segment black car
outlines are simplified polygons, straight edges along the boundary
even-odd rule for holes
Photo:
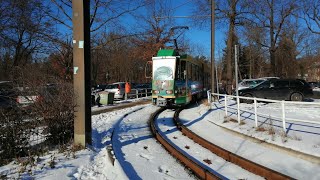
[[[300,79],[269,79],[271,80],[267,80],[256,87],[239,90],[239,96],[254,97],[267,99],[282,100],[301,101],[305,98],[312,97],[313,93],[311,86],[305,81]]]
[[[312,89],[316,88],[320,88],[320,82],[308,82],[312,88]]]

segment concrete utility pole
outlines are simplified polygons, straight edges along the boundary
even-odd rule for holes
[[[215,73],[215,62],[214,58],[215,44],[215,1],[213,0],[211,0],[211,84],[211,90],[213,94],[215,90],[215,77],[214,79]]]
[[[73,75],[75,102],[77,107],[75,108],[74,131],[74,144],[79,145],[86,146],[86,144],[91,144],[91,88],[90,65],[90,1],[86,0],[72,0],[73,20],[73,57],[74,75]]]

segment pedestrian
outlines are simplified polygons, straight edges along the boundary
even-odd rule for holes
[[[130,83],[126,82],[125,87],[125,100],[127,100],[127,96],[131,91],[131,87]]]
[[[96,93],[95,97],[96,95],[96,103],[98,106],[99,107],[103,106],[102,105],[100,102],[100,100],[101,98],[99,93]]]

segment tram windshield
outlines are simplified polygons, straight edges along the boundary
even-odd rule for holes
[[[153,61],[153,79],[156,80],[173,80],[175,77],[176,59],[177,58],[170,58],[162,59],[154,58]]]

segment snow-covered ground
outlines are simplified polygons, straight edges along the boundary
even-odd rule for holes
[[[29,165],[24,169],[16,161],[0,168],[0,173],[3,177],[27,179],[124,179],[195,179],[188,171],[161,147],[151,135],[147,121],[151,113],[159,109],[151,104],[147,104],[92,116],[92,131],[93,143],[91,148],[79,151],[74,154],[68,153],[51,152],[47,156],[36,158],[33,165]],[[276,126],[277,122],[273,123],[273,128],[268,123],[262,124],[264,128],[256,129],[250,114],[243,113],[242,123],[233,122],[232,118],[236,120],[236,115],[228,114],[229,118],[224,118],[224,110],[221,103],[214,103],[211,110],[206,105],[200,105],[181,112],[181,119],[187,127],[209,140],[233,152],[298,179],[306,178],[311,179],[320,179],[320,163],[310,162],[307,158],[299,156],[299,152],[310,154],[319,162],[320,156],[320,125],[293,123],[287,125],[289,129],[286,137],[282,132],[282,128]],[[316,106],[305,108],[297,106],[292,116],[320,119],[320,112]],[[244,177],[248,179],[256,179],[255,175],[234,175],[241,171],[234,171],[228,170],[228,164],[222,164],[211,168],[220,170],[220,173],[231,172],[227,177],[233,178]],[[191,147],[185,151],[193,151],[195,146],[188,139],[183,140],[176,129],[170,127],[171,131],[166,135],[178,137],[182,149],[187,144]],[[261,106],[259,110],[266,113],[277,114],[277,103],[272,103]],[[200,159],[207,158],[213,162],[217,159],[209,153],[197,151]],[[270,143],[295,150],[295,152],[285,153],[286,151],[267,145]],[[238,133],[260,139],[260,141],[254,141],[238,135]],[[113,154],[107,148],[113,143],[113,153],[120,158],[113,160]],[[169,122],[158,126],[165,129],[172,126]],[[165,121],[169,121],[170,111],[162,117]],[[269,133],[271,128],[276,133]],[[245,108],[251,108],[246,105],[241,105]],[[92,110],[99,110],[95,106]]]

